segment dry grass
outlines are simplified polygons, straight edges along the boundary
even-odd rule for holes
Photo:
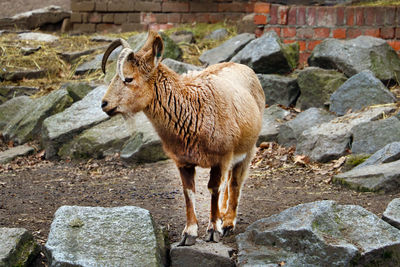
[[[350,4],[352,5],[361,6],[396,6],[400,5],[400,1],[398,0],[380,0],[374,1],[373,0],[366,2],[362,2],[354,4]]]

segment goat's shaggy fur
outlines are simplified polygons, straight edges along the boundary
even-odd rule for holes
[[[168,156],[174,160],[180,172],[187,208],[187,221],[181,245],[193,245],[197,236],[197,220],[194,208],[194,184],[195,166],[211,168],[210,179],[208,186],[212,195],[210,220],[207,241],[218,241],[221,235],[235,228],[237,209],[241,186],[247,175],[248,168],[255,149],[255,145],[262,123],[262,115],[265,103],[265,97],[258,79],[254,72],[246,66],[234,63],[225,63],[214,65],[202,71],[180,76],[160,62],[163,49],[162,39],[156,32],[149,32],[148,40],[142,49],[134,54],[124,41],[118,41],[110,45],[103,59],[103,71],[109,54],[119,45],[125,46],[118,60],[117,73],[111,82],[102,104],[103,110],[112,116],[117,113],[132,114],[142,110],[154,126],[162,141],[164,149]],[[221,185],[226,179],[227,185],[220,199]]]

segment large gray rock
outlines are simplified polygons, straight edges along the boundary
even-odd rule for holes
[[[21,144],[39,137],[43,121],[48,117],[60,112],[71,105],[73,101],[65,89],[61,89],[54,91],[47,95],[34,100],[31,105],[26,107],[16,114],[16,116],[11,119],[5,127],[3,134],[6,140],[12,140],[16,143]]]
[[[149,211],[138,207],[129,206],[112,208],[94,207],[62,206],[56,212],[45,247],[50,266],[162,266],[166,264],[166,246],[163,234],[154,223]]]
[[[394,142],[400,142],[400,120],[397,116],[393,116],[386,119],[377,120],[368,122],[358,125],[353,128],[353,141],[351,149],[353,153],[360,154],[372,154],[374,153],[388,144]]]
[[[19,146],[13,147],[7,150],[0,152],[0,164],[3,164],[11,161],[17,157],[20,156],[24,156],[34,152],[34,148],[26,145],[21,145]]]
[[[27,96],[19,96],[21,97],[17,97],[13,98],[6,102],[1,105],[0,106],[0,131],[3,131],[4,129],[7,125],[13,118],[18,116],[19,112],[24,112],[24,115],[25,114],[24,110],[29,108],[32,104],[35,101],[33,100]]]
[[[276,142],[279,132],[279,126],[283,123],[283,119],[290,114],[290,112],[284,109],[283,109],[277,105],[274,105],[264,110],[263,117],[263,121],[262,126],[257,143],[257,145],[258,145],[263,142]]]
[[[117,152],[119,152],[125,143],[133,134],[133,129],[127,127],[122,116],[115,116],[110,119],[84,131],[73,139],[73,140],[65,144],[63,144],[59,150],[58,155],[62,158],[72,158],[76,159],[89,158],[102,158],[107,155],[111,155]]]
[[[136,114],[133,122],[130,122],[135,132],[130,139],[126,142],[121,151],[120,155],[121,159],[128,163],[154,162],[156,161],[163,160],[168,158],[163,150],[161,140],[157,134],[151,123],[144,114],[141,112]]]
[[[89,84],[85,82],[69,82],[62,85],[61,88],[65,88],[68,92],[71,97],[73,98],[74,102],[78,101],[82,99],[91,91],[95,88],[95,86],[91,84]]]
[[[38,69],[40,70],[34,69],[24,69],[26,70],[6,71],[0,73],[0,81],[4,80],[6,81],[10,81],[14,82],[19,81],[25,79],[37,79],[42,78],[48,75],[48,70],[44,69]]]
[[[235,266],[234,261],[230,258],[230,254],[234,251],[231,248],[221,243],[206,242],[202,240],[197,240],[196,244],[190,247],[186,246],[178,246],[177,247],[178,243],[174,243],[171,248],[170,254],[171,262],[171,266],[174,267],[188,266],[195,267],[201,267],[205,266],[210,267],[231,267]]]
[[[35,87],[21,86],[13,86],[7,85],[5,86],[0,86],[0,104],[1,104],[15,97],[27,95],[27,96],[31,96],[39,91],[39,89]]]
[[[43,123],[42,132],[42,143],[44,146],[46,153],[46,158],[51,158],[57,155],[58,150],[61,145],[73,139],[73,137],[85,130],[95,125],[108,119],[108,115],[101,110],[101,100],[107,90],[107,86],[99,86],[86,95],[82,100],[75,103],[63,112],[47,118]]]
[[[26,29],[35,29],[39,28],[43,26],[47,26],[50,24],[57,24],[62,22],[66,18],[70,18],[71,12],[63,10],[61,7],[52,5],[50,6],[18,14],[10,18],[6,18],[0,19],[0,29],[15,29],[15,27]]]
[[[30,266],[29,264],[35,259],[38,254],[40,250],[39,245],[35,241],[31,233],[23,228],[0,228],[0,267],[17,266]]]
[[[348,110],[357,111],[365,107],[377,104],[396,103],[396,98],[384,85],[379,79],[377,79],[371,71],[365,70],[351,77],[336,90],[330,97],[330,105],[329,110],[339,115],[344,115]]]
[[[329,101],[331,94],[337,90],[347,79],[343,74],[338,72],[334,70],[327,70],[315,67],[307,67],[299,73],[297,80],[300,90],[300,97],[298,98],[296,106],[303,110],[307,109],[311,107],[316,107],[323,108],[329,105]]]
[[[217,29],[210,33],[209,35],[205,36],[205,39],[212,40],[221,40],[225,39],[228,35],[229,34],[227,30],[224,28],[219,28],[221,29]]]
[[[266,104],[270,105],[279,104],[287,107],[295,104],[300,92],[297,82],[297,77],[289,76],[284,76],[272,74],[257,74],[258,78],[263,88],[266,100]]]
[[[190,64],[178,61],[173,59],[167,58],[162,61],[163,65],[164,64],[179,74],[182,74],[187,73],[191,71],[200,71],[204,68]]]
[[[397,80],[396,77],[400,77],[400,59],[393,48],[384,40],[368,36],[360,36],[351,40],[326,39],[322,43],[315,47],[308,61],[311,66],[317,66],[330,69],[337,69],[346,74],[346,76],[350,77],[364,70],[371,70],[377,78],[384,81],[391,80]]]
[[[400,231],[393,227],[362,207],[353,205],[339,205],[333,201],[319,201],[299,205],[285,210],[279,214],[257,221],[249,226],[245,232],[237,236],[239,250],[238,257],[238,266],[275,266],[283,261],[285,266],[376,266],[395,266],[400,264]]]
[[[339,157],[345,155],[350,147],[353,134],[353,128],[357,125],[382,118],[382,115],[390,112],[394,110],[394,106],[385,106],[383,107],[375,107],[361,112],[348,114],[342,117],[337,118],[325,123],[313,127],[302,132],[302,133],[298,139],[296,150],[296,154],[301,154],[309,156],[314,161],[318,161],[325,162]]]
[[[362,163],[356,166],[355,168],[360,168],[371,165],[377,165],[379,164],[392,162],[400,159],[400,142],[395,142],[388,144],[381,149],[376,152]]]
[[[206,51],[200,55],[199,59],[203,64],[210,65],[214,64],[228,61],[242,49],[251,41],[255,39],[254,34],[247,33],[243,33],[236,36],[226,41],[219,46],[212,49]]]
[[[269,31],[262,36],[250,42],[233,57],[231,61],[247,65],[253,69],[256,73],[271,74],[285,74],[290,72],[297,66],[299,54],[299,48],[298,43],[288,44],[283,44],[280,40],[277,34],[273,31]]]
[[[295,118],[283,124],[279,128],[278,143],[285,146],[295,146],[297,143],[297,139],[299,138],[303,131],[309,129],[314,126],[319,125],[323,123],[328,122],[337,117],[323,109],[319,108],[310,108],[300,113]]]
[[[400,229],[400,198],[396,198],[392,200],[388,205],[381,218],[393,226],[399,229]]]
[[[342,184],[356,190],[361,191],[384,192],[382,193],[393,192],[400,192],[400,161],[393,161],[395,162],[386,163],[378,165],[371,165],[360,168],[356,168],[344,173],[339,174],[333,177],[332,181],[335,183]]]

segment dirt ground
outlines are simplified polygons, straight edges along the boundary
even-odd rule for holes
[[[0,165],[0,227],[23,227],[31,231],[41,244],[45,244],[55,211],[63,205],[98,206],[109,207],[131,205],[137,206],[150,210],[156,222],[168,229],[171,242],[178,241],[185,222],[185,206],[178,172],[172,161],[168,160],[162,162],[132,166],[125,166],[116,156],[98,160],[90,160],[85,162],[53,161],[42,160],[43,153],[39,152],[31,156],[17,159],[10,163]],[[306,159],[293,155],[293,149],[285,149],[275,144],[267,143],[260,148],[252,164],[250,174],[243,188],[236,233],[222,241],[235,248],[235,235],[244,231],[248,225],[261,218],[270,216],[290,207],[303,203],[320,200],[334,200],[344,204],[357,204],[381,217],[387,205],[393,198],[400,197],[400,193],[392,194],[360,193],[331,183],[330,178],[340,170],[341,160],[325,164],[308,163]],[[208,173],[207,169],[197,169],[196,204],[200,229],[199,235],[204,238],[208,220],[210,196],[207,189]],[[6,148],[3,143],[1,151]],[[43,256],[39,261],[45,261]]]

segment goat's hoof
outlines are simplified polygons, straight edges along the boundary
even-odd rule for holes
[[[188,235],[190,234],[185,233],[182,238],[178,245],[179,246],[191,246],[195,244],[196,242],[196,236]]]
[[[233,226],[225,226],[227,227],[223,227],[223,232],[222,237],[225,237],[230,235],[233,234],[234,228]]]
[[[221,240],[222,234],[219,232],[215,230],[211,229],[210,228],[207,232],[207,236],[205,241],[208,242],[219,242]]]

